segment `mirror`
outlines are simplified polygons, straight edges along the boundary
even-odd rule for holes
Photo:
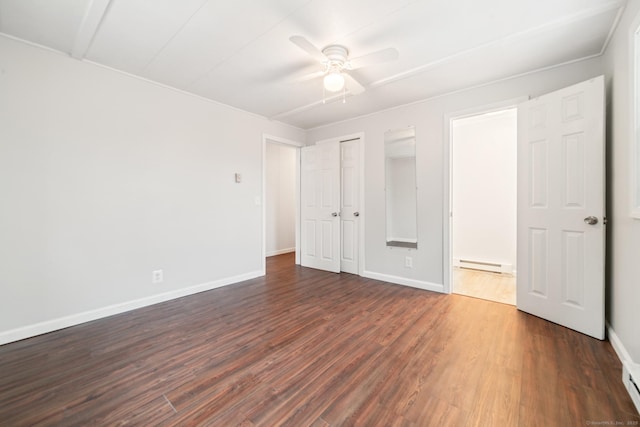
[[[417,248],[417,217],[416,184],[415,139],[415,128],[413,126],[406,128],[386,131],[384,136],[385,158],[385,186],[386,208],[386,245],[396,247]]]

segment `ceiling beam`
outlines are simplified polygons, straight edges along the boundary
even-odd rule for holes
[[[269,120],[280,120],[283,118],[296,114],[301,113],[321,105],[333,103],[345,99],[354,95],[348,92],[345,96],[341,93],[327,97],[321,100],[316,101],[287,111],[281,112],[272,116],[268,117]]]
[[[106,13],[111,0],[90,0],[81,23],[74,42],[74,45],[70,54],[74,58],[81,60],[84,58],[91,45],[99,27]]]

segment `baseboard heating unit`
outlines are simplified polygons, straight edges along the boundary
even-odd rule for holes
[[[630,362],[623,362],[623,382],[625,386],[635,405],[636,409],[640,412],[640,365],[635,364]]]
[[[511,264],[501,263],[497,263],[474,260],[460,259],[454,259],[454,265],[455,267],[494,272],[498,273],[513,274],[513,269]]]

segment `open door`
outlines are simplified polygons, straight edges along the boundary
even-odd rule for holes
[[[335,141],[305,147],[301,149],[301,257],[301,265],[333,272],[340,272],[340,167],[340,141]]]
[[[600,339],[604,339],[605,188],[604,183],[604,78],[601,76],[523,103],[518,106],[518,203],[517,306],[521,310]]]

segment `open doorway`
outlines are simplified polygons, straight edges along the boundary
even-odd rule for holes
[[[299,166],[300,156],[300,149],[304,144],[277,137],[263,135],[263,248],[264,262],[263,267],[266,271],[266,258],[276,256],[283,256],[291,259],[292,263],[299,264],[299,218],[300,170]]]
[[[266,159],[265,184],[266,196],[265,200],[266,226],[265,254],[267,257],[295,252],[295,215],[297,198],[295,193],[296,155],[296,148],[282,144],[268,142],[266,149]]]
[[[451,120],[451,162],[452,230],[451,249],[453,270],[451,280],[454,293],[515,305],[516,301],[517,195],[517,108],[508,108]]]

